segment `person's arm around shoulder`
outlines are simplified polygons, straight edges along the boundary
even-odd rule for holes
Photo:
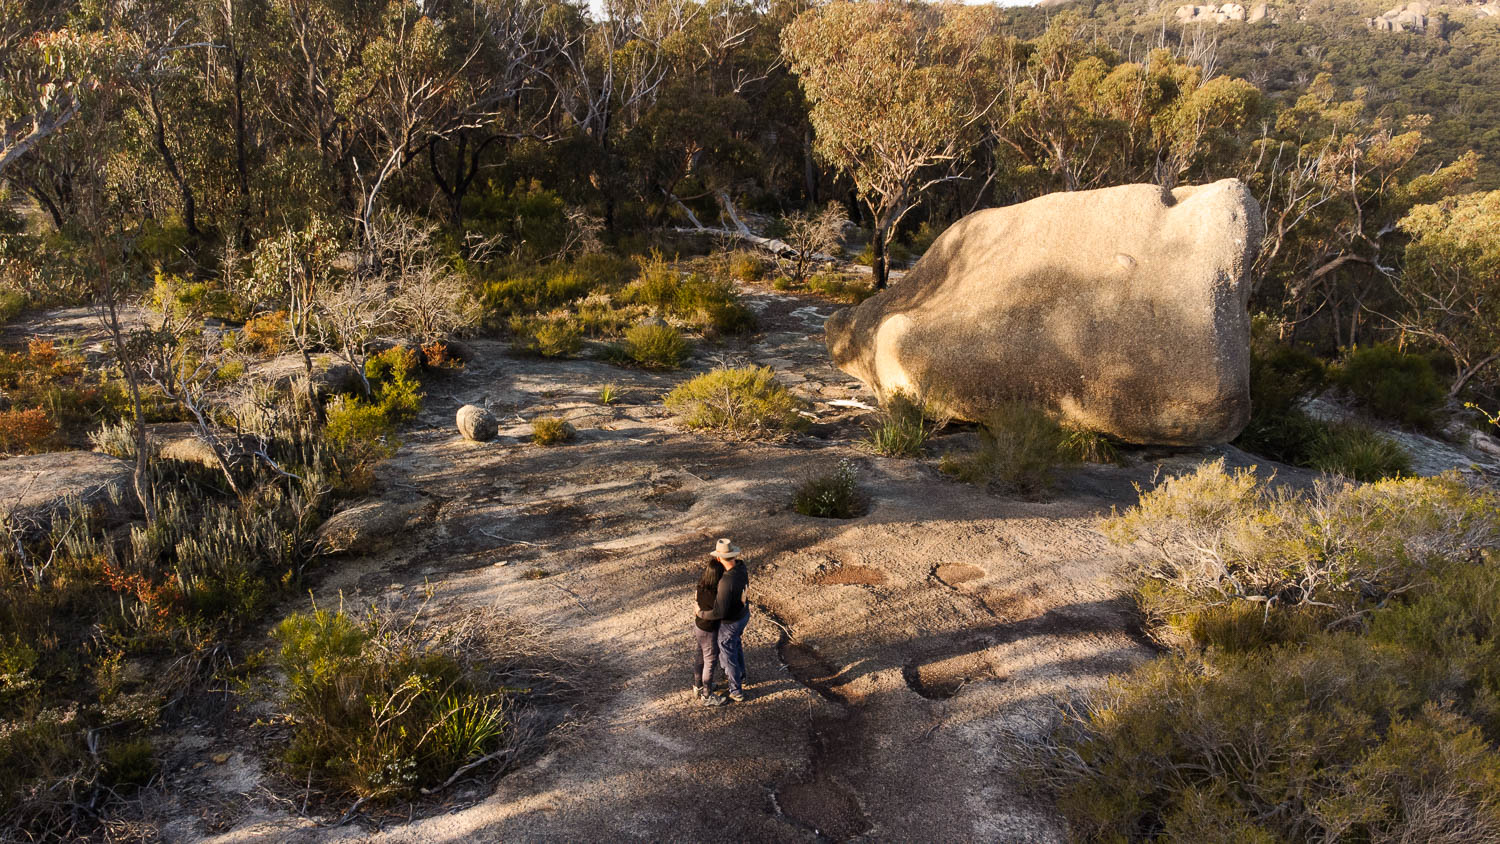
[[[720,580],[718,585],[715,603],[712,609],[698,612],[698,617],[707,620],[724,620],[727,616],[728,608],[734,597],[734,590],[735,572],[739,567],[726,572]]]

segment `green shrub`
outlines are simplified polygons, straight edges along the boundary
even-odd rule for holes
[[[844,459],[833,473],[809,478],[796,488],[792,500],[793,510],[802,515],[821,518],[850,519],[862,514],[864,503],[859,494],[853,464]]]
[[[1380,418],[1415,426],[1430,426],[1446,398],[1447,393],[1428,359],[1422,356],[1404,353],[1393,346],[1383,344],[1357,348],[1348,354],[1337,370],[1337,379],[1361,405]]]
[[[673,313],[686,320],[707,335],[744,334],[754,331],[756,324],[754,313],[739,300],[739,295],[731,281],[714,279],[698,274],[693,274],[682,281],[675,299]]]
[[[158,768],[152,743],[145,739],[135,739],[110,744],[106,749],[102,775],[104,781],[117,790],[126,790],[145,785],[156,775]]]
[[[807,288],[810,292],[822,295],[835,300],[853,304],[857,304],[874,295],[875,291],[870,281],[862,277],[846,276],[832,271],[821,271],[811,276],[807,283]]]
[[[895,457],[920,457],[924,451],[927,441],[942,423],[929,423],[927,408],[923,403],[913,400],[903,392],[898,391],[885,402],[880,418],[867,428],[868,432],[865,443],[878,454]]]
[[[0,325],[6,324],[17,317],[28,305],[28,299],[24,293],[11,290],[0,290]]]
[[[669,369],[681,366],[690,355],[691,347],[678,330],[668,325],[641,323],[629,329],[625,335],[625,351],[630,359],[644,366]]]
[[[1394,440],[1358,423],[1329,423],[1321,426],[1321,430],[1309,446],[1306,461],[1310,467],[1358,481],[1373,481],[1409,474],[1411,469],[1411,456]]]
[[[324,436],[337,451],[360,463],[371,463],[394,456],[401,444],[397,432],[397,424],[385,407],[357,398],[337,396],[326,406]]]
[[[499,689],[489,689],[454,642],[432,637],[408,624],[397,625],[373,612],[361,622],[341,612],[318,610],[290,615],[273,630],[277,665],[285,678],[279,706],[293,726],[293,737],[285,758],[292,772],[310,773],[335,790],[374,800],[413,795],[421,788],[438,784],[459,768],[501,748],[513,731],[507,698]]]
[[[617,403],[620,399],[621,391],[617,384],[606,384],[599,390],[598,400],[601,405],[610,406]]]
[[[533,442],[542,446],[550,446],[559,445],[573,440],[576,436],[576,430],[572,424],[559,417],[539,417],[533,420]]]
[[[1322,432],[1323,426],[1301,409],[1301,402],[1323,388],[1328,380],[1326,367],[1320,359],[1302,347],[1282,343],[1271,337],[1271,327],[1263,317],[1253,323],[1250,369],[1251,419],[1236,441],[1236,445],[1250,452],[1297,465],[1306,465],[1312,447]]]
[[[1191,841],[1424,841],[1496,837],[1500,832],[1500,663],[1500,502],[1494,490],[1466,485],[1458,476],[1387,481],[1359,486],[1323,484],[1306,493],[1273,489],[1249,471],[1227,472],[1213,463],[1142,494],[1140,506],[1105,525],[1115,539],[1154,547],[1136,593],[1151,630],[1179,653],[1145,664],[1065,709],[1055,731],[1035,749],[1034,771],[1081,840],[1136,840],[1144,829],[1154,838]]]
[[[1063,435],[1058,447],[1058,453],[1063,462],[1078,463],[1116,464],[1120,462],[1119,452],[1111,441],[1103,434],[1090,430],[1063,425]]]
[[[394,424],[404,424],[414,419],[421,411],[424,397],[419,378],[420,362],[415,350],[400,346],[396,346],[371,356],[366,362],[365,373],[373,391],[375,402]]]
[[[1165,841],[1447,841],[1456,827],[1483,840],[1500,832],[1500,757],[1471,720],[1437,703],[1411,676],[1428,655],[1421,650],[1382,647],[1345,633],[1321,634],[1305,645],[1279,646],[1251,654],[1221,653],[1202,661],[1176,656],[1148,663],[1066,713],[1039,768],[1040,779],[1052,786],[1059,806],[1079,840],[1137,840],[1142,829]]]
[[[516,353],[552,358],[575,358],[582,349],[582,333],[576,322],[568,317],[560,316],[545,319],[514,317],[509,321],[512,334],[512,348]]]
[[[742,303],[732,281],[725,279],[715,279],[701,273],[684,274],[674,265],[666,261],[659,252],[653,252],[651,257],[643,262],[640,277],[624,292],[625,301],[650,307],[659,314],[674,316],[686,321],[707,334],[740,334],[753,331],[756,325],[754,314]]]
[[[479,300],[490,324],[502,324],[512,316],[534,314],[553,310],[581,300],[592,294],[619,289],[629,279],[629,269],[616,260],[603,256],[588,255],[571,264],[522,265],[506,270],[504,279],[486,282],[480,289]]]
[[[1356,622],[1364,611],[1423,582],[1443,563],[1500,544],[1500,499],[1494,492],[1470,486],[1456,476],[1388,480],[1356,486],[1324,481],[1305,494],[1274,488],[1248,470],[1226,471],[1218,460],[1142,493],[1138,506],[1106,522],[1105,533],[1124,545],[1143,540],[1152,550],[1136,568],[1138,597],[1149,633],[1164,644],[1180,648],[1224,643],[1200,638],[1220,623],[1199,618],[1207,610],[1244,603],[1282,631],[1302,630],[1305,623]]]
[[[967,483],[993,485],[1007,491],[1029,496],[1041,493],[1050,485],[1055,469],[1066,461],[1061,449],[1064,439],[1063,429],[1045,413],[1026,404],[1013,402],[1002,405],[987,415],[980,431],[980,449],[967,455],[945,455],[940,465],[940,470]]]
[[[729,257],[729,272],[732,277],[744,282],[754,282],[762,280],[768,271],[766,261],[756,254],[745,251],[736,251]]]
[[[778,382],[769,366],[718,369],[696,377],[674,389],[666,398],[666,406],[679,414],[687,428],[716,430],[749,437],[777,437],[804,428],[806,423],[799,412],[805,404]]]

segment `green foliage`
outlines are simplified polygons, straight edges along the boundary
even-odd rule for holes
[[[713,430],[746,437],[779,437],[804,428],[806,424],[799,412],[805,404],[778,381],[770,367],[720,368],[698,376],[674,389],[666,398],[666,406],[680,415],[683,424],[688,428]]]
[[[1339,475],[1356,481],[1374,481],[1409,474],[1411,469],[1411,456],[1394,440],[1358,423],[1323,423],[1314,438],[1307,453],[1307,465],[1321,471]]]
[[[561,315],[545,318],[511,317],[510,328],[512,336],[512,348],[516,353],[552,358],[574,358],[582,350],[583,340],[582,332],[573,318]]]
[[[835,300],[852,304],[858,304],[876,293],[869,280],[855,276],[848,276],[835,272],[824,271],[813,274],[808,280],[807,287],[809,291]]]
[[[1414,333],[1433,342],[1451,357],[1457,374],[1454,392],[1475,377],[1492,386],[1498,382],[1492,353],[1500,346],[1500,239],[1494,236],[1500,228],[1500,190],[1446,197],[1436,204],[1415,206],[1400,222],[1400,228],[1413,238],[1405,253],[1405,270],[1395,286],[1406,307],[1403,324]],[[1495,108],[1500,112],[1500,98],[1495,98]]]
[[[397,421],[386,407],[353,397],[337,396],[326,407],[325,437],[331,446],[359,463],[373,462],[394,456],[400,446]]]
[[[1171,840],[1439,840],[1457,828],[1484,838],[1500,829],[1500,760],[1473,721],[1430,700],[1440,690],[1415,684],[1413,666],[1431,655],[1418,648],[1393,648],[1347,634],[1319,634],[1303,646],[1276,646],[1250,654],[1220,653],[1201,660],[1174,656],[1146,664],[1068,714],[1052,738],[1062,750],[1040,772],[1058,791],[1058,804],[1078,837],[1088,840],[1131,840],[1137,829],[1152,829]]]
[[[745,251],[738,251],[731,254],[729,258],[729,272],[732,277],[742,282],[754,282],[762,280],[767,275],[767,264],[759,255]]]
[[[155,758],[155,750],[151,741],[144,739],[121,741],[106,748],[102,777],[104,781],[116,790],[125,790],[145,785],[157,774],[159,767]]]
[[[620,290],[630,279],[633,269],[628,262],[605,255],[586,255],[568,263],[530,264],[513,265],[499,272],[500,279],[484,282],[477,297],[489,323],[499,324],[515,315],[527,316],[551,311],[580,302],[593,294],[605,294]]]
[[[797,487],[792,498],[793,509],[801,515],[821,518],[850,519],[862,514],[865,504],[859,492],[853,464],[847,460],[843,460],[834,472],[809,478]]]
[[[1303,494],[1273,489],[1249,471],[1228,472],[1211,463],[1143,494],[1139,506],[1105,526],[1119,542],[1147,541],[1154,556],[1141,571],[1137,595],[1152,634],[1178,652],[1143,665],[1069,708],[1034,760],[1040,780],[1053,792],[1075,835],[1091,840],[1130,840],[1142,829],[1179,840],[1440,840],[1453,833],[1484,838],[1500,831],[1500,677],[1495,669],[1500,628],[1500,500],[1492,489],[1469,487],[1457,477],[1388,481],[1359,487],[1325,484]]]
[[[1058,446],[1058,453],[1063,462],[1076,463],[1116,464],[1120,462],[1120,455],[1114,444],[1106,436],[1095,431],[1067,426],[1063,426],[1063,436]]]
[[[681,366],[691,354],[691,346],[678,330],[668,325],[641,323],[630,328],[625,335],[625,351],[629,358],[639,364],[652,368],[672,369]]]
[[[398,626],[372,611],[362,622],[340,612],[316,609],[310,613],[295,613],[281,622],[271,634],[277,645],[276,662],[285,679],[279,707],[293,724],[293,738],[285,759],[291,771],[311,772],[328,787],[363,798],[382,800],[413,794],[419,789],[439,783],[460,767],[500,748],[512,730],[508,702],[502,690],[490,688],[451,637],[427,637],[410,625]]]
[[[1257,316],[1252,333],[1250,374],[1251,419],[1235,444],[1248,451],[1288,463],[1305,465],[1323,426],[1301,409],[1301,402],[1321,389],[1328,382],[1326,368],[1321,360],[1303,347],[1281,343],[1271,336],[1271,327],[1265,318]]]
[[[1455,476],[1390,480],[1356,486],[1324,481],[1306,495],[1275,488],[1248,470],[1225,471],[1221,460],[1168,480],[1141,495],[1139,506],[1107,522],[1105,532],[1119,543],[1146,542],[1153,550],[1139,568],[1139,600],[1151,635],[1176,647],[1213,644],[1212,629],[1234,629],[1245,604],[1282,630],[1300,629],[1303,622],[1357,621],[1363,611],[1425,582],[1435,568],[1500,542],[1500,501],[1492,491],[1471,487]],[[1201,613],[1232,605],[1229,617],[1203,620]]]
[[[947,454],[943,457],[939,470],[967,483],[995,486],[1005,491],[1030,496],[1042,494],[1050,485],[1056,469],[1069,460],[1062,451],[1065,438],[1064,430],[1045,413],[1024,403],[1006,403],[987,415],[981,428],[979,449],[966,455]]]
[[[368,358],[365,368],[365,374],[371,385],[375,402],[395,426],[412,421],[420,413],[424,396],[419,378],[421,363],[415,350],[402,346],[395,346]]]
[[[924,453],[927,440],[943,424],[939,422],[928,424],[929,411],[926,405],[909,397],[903,392],[898,391],[884,403],[881,415],[875,423],[867,427],[868,432],[865,442],[875,453],[892,457],[919,457]]]
[[[1350,391],[1361,405],[1381,418],[1414,426],[1430,426],[1446,397],[1446,392],[1428,360],[1422,356],[1404,353],[1393,346],[1383,344],[1357,348],[1349,353],[1338,368],[1336,376],[1339,383]]]
[[[677,317],[708,335],[749,333],[755,329],[755,315],[742,302],[732,280],[711,277],[702,273],[682,273],[675,264],[666,261],[658,251],[642,262],[641,276],[625,293],[626,301],[648,306],[660,315]]]
[[[533,442],[541,446],[551,446],[560,445],[571,441],[576,438],[576,430],[572,424],[559,417],[539,417],[533,420]]]
[[[606,384],[599,390],[598,400],[601,405],[607,406],[611,406],[617,403],[620,399],[620,388],[614,384]]]
[[[0,290],[0,325],[7,324],[25,310],[29,304],[26,295],[20,291]]]

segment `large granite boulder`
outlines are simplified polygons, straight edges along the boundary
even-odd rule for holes
[[[825,334],[835,364],[886,397],[897,391],[921,396],[965,420],[981,420],[1001,402],[1024,401],[1041,407],[1060,420],[1132,442],[1182,445],[1220,443],[1236,437],[1249,417],[1249,272],[1263,235],[1261,212],[1247,188],[1236,179],[1169,190],[1151,184],[1052,194],[1022,204],[970,214],[943,233],[911,271],[889,289],[828,319]]]
[[[25,531],[45,530],[55,516],[64,510],[73,498],[86,505],[109,507],[123,498],[130,487],[133,465],[121,459],[90,451],[68,451],[15,457],[0,461],[0,512],[15,526]]]

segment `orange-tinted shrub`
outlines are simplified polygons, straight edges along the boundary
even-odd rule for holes
[[[44,411],[38,408],[0,411],[0,452],[13,454],[22,453],[33,453],[44,449],[57,430],[56,426]]]

